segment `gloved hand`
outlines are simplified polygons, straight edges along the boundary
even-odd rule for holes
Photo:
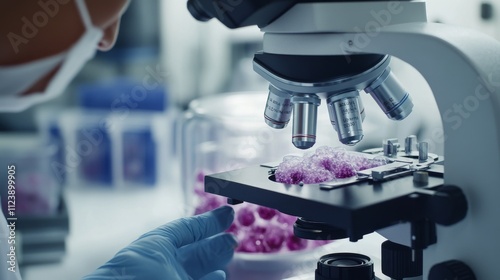
[[[228,206],[222,207],[200,215],[176,220],[166,224],[142,236],[127,247],[118,252],[112,259],[91,274],[82,279],[87,280],[95,280],[99,279],[114,280],[167,280],[184,280],[188,279],[217,280],[225,279],[225,273],[221,270],[231,259],[237,246],[237,241],[233,235],[226,233],[221,233],[229,227],[234,218],[234,210]]]

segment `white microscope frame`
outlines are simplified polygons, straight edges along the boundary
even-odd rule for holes
[[[424,250],[424,280],[433,264],[449,260],[460,260],[469,265],[479,280],[498,279],[497,257],[500,252],[500,62],[500,43],[492,38],[474,31],[448,25],[426,22],[425,2],[420,1],[389,2],[308,3],[298,4],[271,24],[261,30],[265,32],[263,50],[268,53],[306,55],[345,55],[363,53],[387,54],[397,57],[415,67],[425,78],[432,90],[443,120],[444,135],[434,135],[433,141],[444,144],[445,171],[444,184],[459,186],[467,197],[469,209],[465,219],[452,226],[438,226],[437,243]]]

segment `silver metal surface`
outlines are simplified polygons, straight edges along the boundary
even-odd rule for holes
[[[337,133],[340,142],[346,145],[354,145],[363,139],[362,121],[363,121],[359,104],[359,93],[356,91],[352,91],[346,93],[331,95],[327,100],[329,116],[332,124]]]
[[[358,98],[357,101],[358,101],[358,105],[362,121],[362,122],[364,121],[366,117],[366,113],[364,105],[361,98]]]
[[[292,142],[294,146],[300,149],[306,149],[310,148],[315,144],[316,140],[317,113],[317,109],[321,102],[321,100],[316,94],[302,94],[300,95],[296,95],[292,97],[293,109],[293,113]]]
[[[413,174],[413,180],[416,184],[417,183],[421,185],[425,185],[428,184],[429,180],[429,173],[425,171],[415,171]]]
[[[265,122],[271,127],[277,129],[281,129],[285,127],[288,123],[291,117],[293,108],[291,102],[292,94],[288,92],[283,91],[277,88],[270,84],[269,89],[269,93],[264,114]]]
[[[419,155],[418,160],[419,158],[419,162],[426,162],[428,158],[428,143],[426,142],[420,142],[419,144],[418,142],[418,147]]]
[[[369,179],[369,177],[367,176],[356,176],[358,177],[353,177],[342,179],[337,179],[333,181],[322,183],[319,184],[321,190],[331,190],[337,188],[343,187],[348,185],[358,183]]]
[[[358,179],[370,179],[374,181],[381,181],[396,177],[413,173],[423,172],[427,173],[431,168],[433,173],[444,173],[438,169],[434,168],[435,164],[439,157],[437,156],[433,157],[429,156],[426,161],[421,161],[417,158],[413,156],[407,157],[402,153],[399,153],[402,156],[398,156],[398,151],[399,145],[397,138],[385,140],[384,147],[384,151],[387,147],[389,151],[389,157],[387,157],[388,164],[373,168],[360,171],[357,171]],[[417,174],[413,176],[416,183],[425,185],[425,179],[418,176],[426,176]],[[395,151],[395,155],[390,153]],[[371,156],[375,156],[372,153]]]
[[[365,91],[373,97],[381,109],[382,109],[389,119],[396,120],[401,120],[407,117],[412,112],[413,104],[410,95],[402,87],[397,79],[391,71],[390,67],[387,67],[383,74],[371,83],[369,87],[365,88]]]
[[[410,164],[399,162],[394,162],[389,164],[373,168],[360,171],[356,172],[358,176],[366,176],[370,177],[375,181],[380,181],[389,178],[388,176],[395,175],[401,175],[413,172],[408,168]]]
[[[390,138],[392,139],[388,139],[384,140],[383,147],[383,152],[384,156],[394,158],[398,156],[398,151],[400,146],[399,141],[397,138]]]
[[[407,155],[411,155],[415,148],[416,148],[417,144],[417,137],[414,135],[410,135],[405,138],[405,154]]]

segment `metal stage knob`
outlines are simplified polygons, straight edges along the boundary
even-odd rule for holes
[[[448,279],[453,280],[477,280],[473,272],[468,265],[460,261],[455,260],[451,260],[445,262],[439,263],[433,266],[430,270],[428,280],[444,280]]]

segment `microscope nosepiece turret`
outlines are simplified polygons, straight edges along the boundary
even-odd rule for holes
[[[401,120],[407,117],[412,111],[413,105],[410,95],[403,88],[389,67],[390,56],[375,55],[349,56],[350,62],[339,56],[326,56],[322,57],[310,56],[277,55],[273,54],[257,53],[254,59],[254,70],[270,82],[268,98],[264,114],[265,122],[273,128],[280,129],[285,128],[293,114],[293,121],[292,142],[297,148],[304,149],[312,148],[316,141],[316,134],[317,108],[321,102],[320,97],[326,99],[330,121],[342,144],[352,146],[360,142],[364,137],[362,123],[365,117],[365,111],[358,92],[363,90],[371,95],[390,120]],[[325,60],[330,63],[330,68],[323,65]]]

